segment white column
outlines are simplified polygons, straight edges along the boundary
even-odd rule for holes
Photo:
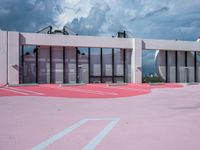
[[[131,78],[132,76],[131,81],[133,83],[142,83],[142,40],[140,39],[133,39],[133,47],[131,59]]]
[[[11,84],[19,84],[19,32],[8,32],[8,83]]]
[[[0,84],[6,84],[7,82],[7,32],[5,31],[0,31]]]

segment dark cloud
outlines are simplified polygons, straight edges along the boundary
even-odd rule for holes
[[[169,8],[167,7],[162,7],[158,9],[151,12],[150,12],[144,16],[144,18],[154,16],[155,15],[169,10]]]
[[[139,15],[131,19],[130,21],[133,22],[140,20],[148,19],[150,17],[157,15],[159,15],[164,12],[169,10],[169,8],[167,7],[163,7],[159,8],[155,10],[153,10],[149,12],[143,16],[139,16]]]
[[[34,32],[38,30],[42,27],[54,23],[54,16],[58,14],[60,11],[60,7],[58,4],[58,0],[47,0],[49,1],[41,0],[37,0],[33,1],[29,0],[24,1],[20,0],[8,0],[4,1],[0,1],[0,13],[4,11],[4,14],[0,15],[0,28],[4,30],[12,30],[23,31]]]

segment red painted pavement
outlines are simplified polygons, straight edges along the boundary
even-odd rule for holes
[[[37,93],[42,93],[42,96],[58,97],[79,98],[114,98],[125,97],[142,95],[150,93],[152,89],[159,88],[180,88],[184,86],[180,84],[167,83],[165,84],[157,84],[153,85],[147,84],[136,84],[118,85],[96,84],[79,85],[73,86],[62,86],[54,84],[46,84],[35,86],[23,86],[9,87],[5,86],[0,88],[0,96],[36,96],[41,95]]]

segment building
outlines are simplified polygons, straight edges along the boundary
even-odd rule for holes
[[[70,35],[64,28],[62,31],[56,30],[52,33],[52,28],[46,28],[38,33],[27,33],[8,31],[0,31],[0,84],[22,84],[37,83],[41,84],[46,83],[67,83],[71,84],[78,83],[103,83],[107,82],[112,83],[122,82],[133,83],[142,83],[142,50],[159,50],[160,53],[156,64],[162,78],[167,82],[186,82],[179,77],[182,73],[181,68],[187,67],[187,65],[179,62],[186,61],[186,57],[192,57],[193,61],[193,64],[187,73],[194,76],[194,82],[199,82],[200,78],[199,69],[200,65],[197,61],[198,50],[200,52],[200,43],[192,41],[154,40],[150,39],[130,38],[126,37],[122,38],[124,34],[120,33],[118,37],[83,36],[79,35]],[[193,56],[188,56],[191,51],[195,52]],[[186,54],[182,57],[182,53]]]

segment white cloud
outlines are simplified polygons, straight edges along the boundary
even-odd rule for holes
[[[127,30],[134,36],[139,37],[150,38],[177,39],[182,38],[186,40],[192,39],[193,36],[195,39],[198,32],[196,30],[200,23],[200,15],[199,17],[200,9],[199,10],[200,0],[193,0],[192,2],[185,0],[166,0],[162,1],[156,0],[125,0],[121,1],[113,0],[75,0],[71,1],[69,0],[65,0],[62,4],[62,11],[57,17],[53,18],[59,28],[66,24],[81,34],[87,34],[85,31],[88,31],[88,29],[92,29],[95,31],[87,33],[90,34],[103,34],[112,35],[119,30]],[[109,11],[104,9],[105,6],[109,8]],[[102,23],[101,21],[93,21],[102,19]],[[99,11],[95,11],[95,9]]]

